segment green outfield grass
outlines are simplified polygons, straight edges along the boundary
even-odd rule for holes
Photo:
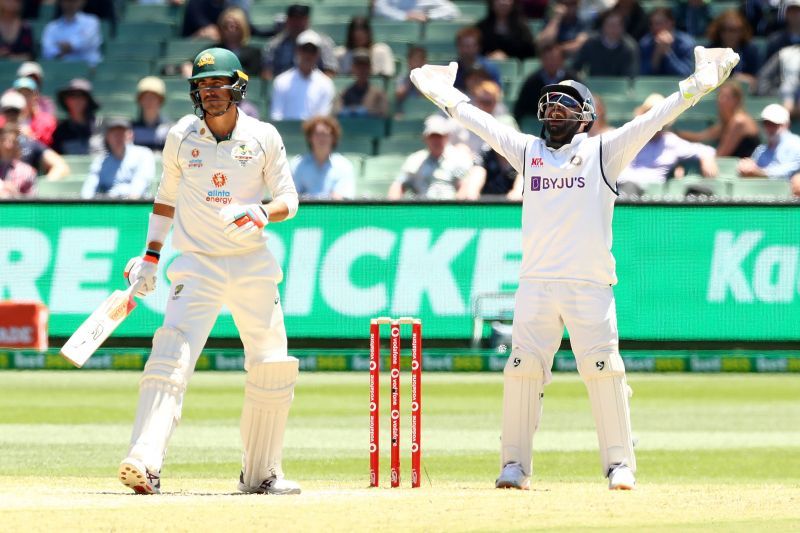
[[[138,372],[90,372],[9,371],[0,373],[0,517],[6,530],[124,530],[128,525],[116,522],[122,511],[147,515],[169,530],[267,529],[277,525],[287,530],[364,530],[374,524],[380,529],[484,531],[532,530],[537,528],[646,527],[654,529],[787,530],[800,524],[800,379],[793,375],[747,374],[634,374],[628,377],[635,392],[631,405],[639,470],[637,490],[629,494],[609,493],[600,472],[596,438],[584,386],[575,374],[557,374],[545,393],[544,418],[535,439],[533,491],[526,493],[493,490],[498,461],[502,376],[498,374],[425,374],[423,400],[423,489],[408,489],[409,416],[404,412],[401,425],[405,460],[403,490],[368,489],[367,376],[353,373],[303,373],[298,384],[286,439],[283,468],[306,489],[300,497],[232,496],[240,466],[239,424],[244,378],[242,373],[196,373],[185,399],[183,420],[172,441],[162,476],[162,497],[135,497],[116,481],[116,466],[126,452],[137,396]],[[388,416],[382,417],[383,485],[388,481]],[[388,401],[388,380],[383,385],[384,416]],[[141,521],[133,530],[153,529]],[[409,396],[406,377],[403,390],[406,405]]]

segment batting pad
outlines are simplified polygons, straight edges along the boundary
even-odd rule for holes
[[[538,427],[542,412],[544,380],[544,370],[539,358],[530,353],[524,353],[514,350],[508,360],[504,369],[503,422],[501,444],[501,468],[511,462],[518,462],[527,476],[532,474],[532,454],[533,436]]]
[[[189,345],[182,333],[175,328],[163,327],[157,330],[153,339],[153,348],[140,381],[140,391],[136,417],[131,438],[131,445],[128,456],[141,460],[149,470],[156,472],[160,470],[166,450],[167,443],[181,416],[182,399],[186,388],[186,380],[190,370],[191,358]]]
[[[257,487],[266,479],[273,476],[282,478],[281,459],[284,434],[295,385],[299,371],[299,360],[291,356],[288,359],[255,364],[248,372],[245,387],[245,395],[240,428],[244,448],[243,465],[243,483],[251,487]]]
[[[603,476],[607,476],[610,466],[617,464],[625,464],[635,472],[636,466],[632,440],[629,403],[630,390],[626,381],[624,363],[618,352],[600,352],[586,355],[579,367],[579,372],[586,385],[597,430]]]

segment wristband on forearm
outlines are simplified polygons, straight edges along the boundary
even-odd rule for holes
[[[144,261],[145,261],[157,264],[160,259],[160,252],[148,248],[145,253],[143,257]]]
[[[164,243],[172,225],[173,218],[152,213],[150,214],[146,241],[147,246],[152,242]]]

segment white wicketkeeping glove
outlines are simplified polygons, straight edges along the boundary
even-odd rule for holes
[[[232,204],[222,208],[219,212],[219,217],[225,225],[224,231],[227,236],[233,240],[241,242],[250,239],[254,236],[260,234],[263,229],[268,223],[268,214],[262,204],[248,204],[242,205],[236,204]]]
[[[155,290],[157,278],[157,273],[158,263],[156,259],[150,256],[138,256],[130,259],[125,268],[124,275],[129,285],[133,285],[141,280],[136,291],[136,296],[141,297],[145,296]]]
[[[463,101],[468,102],[469,97],[453,86],[459,65],[455,62],[450,62],[448,66],[432,65],[426,65],[413,69],[410,74],[411,81],[423,95],[448,114],[458,103]]]
[[[695,61],[695,73],[679,83],[680,91],[684,99],[690,99],[696,101],[701,97],[711,92],[725,81],[729,76],[732,70],[738,63],[740,59],[739,55],[729,48],[705,48],[697,45],[694,49]]]

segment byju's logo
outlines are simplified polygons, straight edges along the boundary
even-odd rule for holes
[[[541,177],[537,176],[533,176],[531,179],[531,190],[534,191],[540,191],[541,189]]]
[[[585,188],[585,181],[584,177],[570,177],[550,178],[538,176],[531,176],[530,190],[535,192],[540,191],[554,189]]]

